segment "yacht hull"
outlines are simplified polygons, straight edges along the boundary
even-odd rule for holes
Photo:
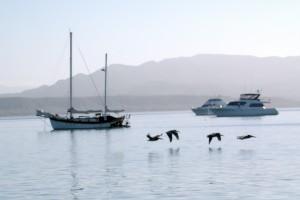
[[[199,116],[206,115],[213,115],[213,112],[209,109],[214,108],[218,108],[222,107],[227,104],[222,100],[222,99],[218,97],[219,98],[213,98],[209,99],[200,107],[195,107],[197,108],[192,107],[191,109],[195,114],[195,115]]]
[[[195,114],[195,115],[199,116],[206,115],[213,115],[213,112],[209,109],[211,108],[204,108],[198,107],[200,108],[192,108],[192,110]]]
[[[259,116],[274,115],[278,115],[278,111],[274,108],[257,108],[259,109],[251,108],[250,109],[244,108],[240,108],[236,109],[230,108],[214,108],[210,110],[218,117],[240,117],[255,116]]]
[[[94,118],[95,119],[84,119],[86,118],[81,119],[77,118],[73,119],[65,118],[67,119],[59,118],[50,118],[50,122],[54,130],[64,130],[83,129],[102,129],[114,127],[121,127],[123,123],[125,117],[115,117],[117,118],[112,117],[114,118],[109,118],[106,120]]]

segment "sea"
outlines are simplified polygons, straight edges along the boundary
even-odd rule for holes
[[[39,199],[45,200],[88,199],[141,199],[145,200],[170,199],[262,199],[300,199],[300,108],[284,108],[279,110],[279,115],[275,116],[253,117],[228,117],[220,118],[212,116],[196,116],[190,111],[156,112],[147,112],[131,113],[130,123],[132,127],[100,130],[81,130],[53,131],[48,120],[36,117],[18,117],[0,118],[0,199],[26,200]],[[165,132],[173,129],[179,130],[179,141],[175,137],[171,143]],[[220,142],[215,137],[209,145],[207,135],[218,132],[224,135]],[[163,133],[161,141],[148,141],[147,134],[154,136]],[[244,140],[238,140],[237,136],[252,134],[256,137]]]

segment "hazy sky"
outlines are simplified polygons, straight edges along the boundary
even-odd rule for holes
[[[192,56],[198,54],[225,54],[267,56],[300,56],[300,0],[294,0],[105,0],[0,0],[0,64],[1,68],[0,79],[0,85],[37,87],[46,84],[53,84],[56,80],[68,77],[68,61],[69,53],[68,46],[69,28],[74,32],[74,73],[88,73],[78,51],[79,47],[92,73],[104,65],[104,53],[109,53],[109,64],[117,64],[138,65],[151,60],[159,61],[165,58],[170,58],[182,56]]]

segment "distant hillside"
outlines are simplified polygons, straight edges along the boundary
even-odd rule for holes
[[[272,99],[272,106],[279,107],[300,107],[300,93],[298,92],[300,68],[300,57],[288,57],[284,58],[276,57],[270,57],[262,58],[250,56],[220,55],[197,55],[192,57],[185,57],[169,59],[158,62],[148,62],[138,66],[116,65],[110,65],[108,72],[108,86],[109,106],[115,109],[120,108],[124,109],[129,112],[141,111],[176,110],[187,110],[192,107],[199,106],[205,102],[208,98],[220,95],[227,97],[225,100],[237,99],[241,93],[248,92],[254,92],[258,89],[262,89],[262,99]],[[65,113],[69,103],[68,97],[69,93],[69,79],[61,80],[50,86],[44,86],[19,93],[0,95],[0,116],[34,115],[37,108],[59,113]],[[74,77],[73,87],[74,103],[74,107],[81,109],[102,108],[97,92],[103,99],[104,79],[104,74],[100,69],[92,74],[93,79],[98,90],[96,90],[93,83],[88,75],[78,74]]]
[[[168,59],[158,62],[148,62],[138,66],[131,66],[114,64],[109,66],[108,75],[108,94],[114,96],[118,95],[125,96],[173,95],[192,95],[209,96],[220,95],[238,97],[240,93],[247,92],[253,92],[258,89],[262,89],[262,95],[268,97],[279,97],[296,100],[300,98],[300,94],[297,89],[300,84],[299,73],[300,75],[300,57],[288,57],[284,58],[278,57],[263,57],[228,55],[198,55],[191,57],[185,57]],[[1,96],[36,97],[66,97],[69,93],[69,79],[61,80],[50,86],[42,86],[38,88],[11,95],[3,95]],[[74,77],[74,96],[78,97],[97,96],[97,93],[89,76],[83,74],[79,74]],[[100,69],[92,74],[101,96],[103,93],[103,82],[104,74]]]
[[[153,111],[167,111],[190,110],[191,107],[197,107],[202,105],[209,97],[207,96],[194,96],[180,95],[176,96],[171,96],[116,96],[108,98],[108,102],[109,108],[120,109],[125,109],[126,112]],[[39,98],[12,97],[8,98],[0,98],[0,117],[7,116],[34,116],[36,109],[42,109],[54,113],[65,114],[69,105],[69,99],[64,97],[58,98]],[[81,110],[90,109],[103,109],[100,99],[92,96],[88,98],[74,98],[74,107]],[[300,101],[295,101],[279,98],[272,98],[272,106],[281,108],[286,107],[299,107]],[[235,99],[230,97],[224,97],[223,99],[227,101]]]

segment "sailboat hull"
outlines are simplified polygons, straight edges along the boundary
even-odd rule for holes
[[[89,119],[82,118],[84,119],[77,118],[73,119],[65,118],[67,119],[55,118],[50,118],[50,122],[54,130],[63,130],[82,129],[102,129],[114,127],[121,127],[123,123],[124,117],[110,117],[106,120],[101,119],[97,118]]]

